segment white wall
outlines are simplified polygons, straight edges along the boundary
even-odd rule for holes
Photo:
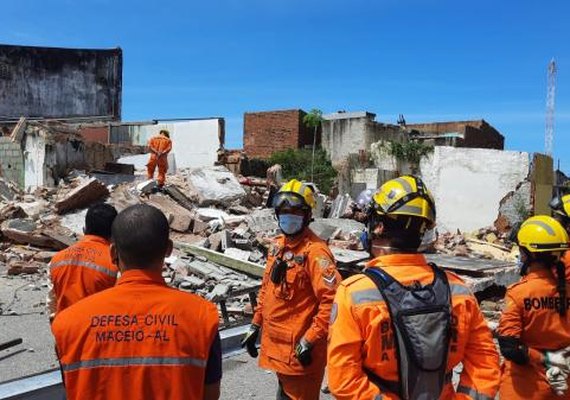
[[[435,198],[437,213],[437,223],[439,231],[454,231],[458,229],[463,232],[470,232],[480,228],[492,225],[498,216],[499,204],[502,198],[508,193],[516,189],[517,184],[527,178],[530,168],[530,158],[528,153],[521,152],[484,149],[473,149],[436,146],[432,155],[422,161],[420,167],[422,176],[426,185],[431,191]]]
[[[46,157],[46,142],[43,136],[36,134],[27,134],[25,138],[24,165],[24,184],[26,189],[33,189],[40,186],[48,186],[52,182],[48,182],[45,165]]]
[[[149,138],[157,134],[162,129],[168,129],[173,143],[173,148],[172,152],[175,154],[176,164],[178,168],[213,166],[217,158],[217,151],[220,147],[219,130],[219,119],[209,119],[207,120],[179,121],[149,125],[133,126],[129,128],[131,132],[133,140],[133,144],[142,145],[146,145]]]

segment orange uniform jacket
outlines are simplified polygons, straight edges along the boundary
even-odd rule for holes
[[[85,235],[79,242],[56,254],[50,262],[50,275],[55,299],[55,309],[49,311],[59,312],[85,297],[114,286],[118,275],[118,270],[112,261],[109,248],[110,244],[107,240],[101,237],[92,235]]]
[[[285,243],[285,236],[278,237],[270,249],[267,265],[258,299],[258,305],[252,322],[262,327],[260,366],[286,375],[301,375],[315,373],[322,370],[326,363],[326,341],[331,307],[337,286],[341,279],[336,269],[333,257],[325,242],[316,236],[309,228],[294,242]],[[314,345],[312,352],[313,362],[304,368],[297,360],[294,354],[294,348],[302,337]],[[271,267],[277,258],[289,259],[286,277],[281,285],[276,285],[270,280]]]
[[[557,307],[559,302],[556,281],[552,272],[548,270],[537,270],[530,272],[519,282],[508,288],[506,295],[506,305],[500,320],[498,331],[498,335],[519,338],[529,349],[529,363],[525,365],[519,365],[506,359],[503,366],[500,391],[500,399],[570,399],[570,392],[564,397],[555,396],[551,390],[546,379],[543,352],[547,350],[557,350],[570,345],[570,312],[563,318],[558,314]],[[570,293],[570,285],[567,285],[567,293]]]
[[[164,154],[160,157],[166,159],[166,155],[171,151],[172,147],[172,143],[171,139],[165,136],[161,135],[157,135],[149,139],[148,145],[151,151],[151,159],[157,158],[157,153]]]
[[[364,366],[382,379],[395,382],[399,379],[394,335],[388,309],[376,285],[366,275],[360,274],[343,281],[339,287],[335,300],[329,335],[328,362],[328,377],[330,390],[337,399],[398,399],[396,394],[383,392],[369,380],[363,370]],[[448,374],[462,361],[463,369],[456,394],[450,382],[445,387],[440,399],[470,399],[493,400],[499,386],[499,357],[489,329],[479,309],[477,301],[463,281],[454,274],[446,272],[450,284],[452,297],[452,334],[447,369]],[[377,257],[369,263],[369,267],[380,266],[389,274],[406,286],[418,280],[421,284],[429,284],[434,278],[432,270],[421,254],[402,254]]]
[[[569,283],[570,281],[570,251],[566,251],[563,257],[562,258],[562,262],[563,262],[565,266],[566,275],[566,279]]]
[[[203,399],[205,372],[210,348],[218,332],[218,315],[216,306],[197,296],[167,287],[160,273],[141,270],[128,270],[123,273],[115,287],[87,298],[57,315],[52,326],[68,399]]]

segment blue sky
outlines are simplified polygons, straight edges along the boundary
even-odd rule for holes
[[[244,111],[290,108],[319,108],[326,112],[366,110],[376,113],[379,121],[395,122],[400,112],[410,122],[484,118],[505,135],[507,149],[543,152],[547,62],[555,56],[559,67],[557,86],[555,157],[561,159],[563,170],[570,172],[570,1],[556,0],[546,3],[533,0],[474,1],[428,0],[350,0],[213,0],[205,2],[188,1],[50,0],[3,1],[0,17],[0,43],[68,47],[104,48],[120,46],[124,52],[123,120],[175,117],[223,116],[226,120],[228,148],[241,147]]]

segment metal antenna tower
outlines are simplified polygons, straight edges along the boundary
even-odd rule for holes
[[[556,75],[557,71],[556,62],[553,58],[548,65],[547,78],[547,87],[546,110],[545,133],[545,153],[551,157],[553,152],[554,134],[555,110]]]

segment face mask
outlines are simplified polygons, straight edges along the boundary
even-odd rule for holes
[[[302,216],[291,214],[280,214],[279,217],[279,226],[282,231],[287,235],[294,235],[300,233],[303,228],[304,217]]]

